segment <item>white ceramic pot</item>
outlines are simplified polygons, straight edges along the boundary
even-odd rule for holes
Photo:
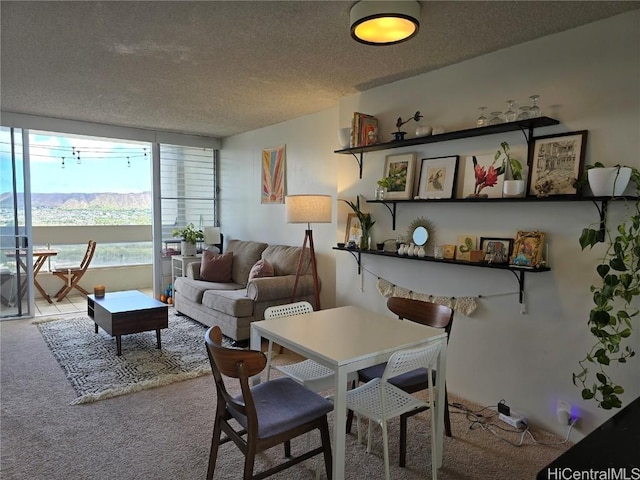
[[[594,196],[617,196],[622,195],[629,182],[631,174],[631,168],[627,167],[607,167],[603,168],[593,168],[588,170],[588,175],[589,185]]]
[[[350,147],[351,135],[351,129],[350,127],[346,127],[344,128],[339,128],[338,131],[338,136],[339,144],[341,148],[348,148]]]
[[[524,180],[504,180],[503,185],[503,198],[509,198],[520,197],[524,196],[525,190],[525,184]]]
[[[195,243],[190,243],[182,240],[181,245],[181,252],[182,256],[195,256],[197,251]]]

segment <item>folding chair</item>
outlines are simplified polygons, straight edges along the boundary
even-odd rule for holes
[[[57,298],[58,303],[59,302],[64,299],[69,292],[74,288],[81,292],[84,296],[88,295],[88,292],[83,288],[78,283],[86,271],[94,255],[96,247],[96,242],[91,239],[88,243],[87,249],[83,259],[79,266],[62,267],[57,267],[51,272],[56,276],[62,279],[66,284],[53,296]]]

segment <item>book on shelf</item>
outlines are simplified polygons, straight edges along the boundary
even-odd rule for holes
[[[378,125],[378,121],[374,116],[358,112],[354,112],[352,123],[352,128],[351,147],[364,146],[373,144],[377,142]]]

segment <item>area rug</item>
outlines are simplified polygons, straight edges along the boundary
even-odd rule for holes
[[[161,349],[156,348],[156,332],[152,331],[122,336],[122,356],[116,356],[116,340],[99,327],[96,335],[93,321],[87,316],[46,319],[35,322],[51,351],[78,395],[71,405],[93,402],[146,389],[157,387],[211,373],[204,343],[205,326],[186,317],[175,315],[170,311],[168,329],[161,329]]]

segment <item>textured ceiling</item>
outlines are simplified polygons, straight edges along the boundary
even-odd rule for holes
[[[349,11],[353,2],[333,1],[212,1],[199,2],[135,1],[63,1],[42,2],[0,1],[1,31],[0,105],[3,111],[176,132],[223,137],[270,125],[335,106],[341,97],[458,62],[476,56],[631,10],[640,8],[640,2],[592,1],[511,1],[507,2],[423,1],[420,34],[410,41],[396,46],[374,47],[355,43],[349,35]]]

